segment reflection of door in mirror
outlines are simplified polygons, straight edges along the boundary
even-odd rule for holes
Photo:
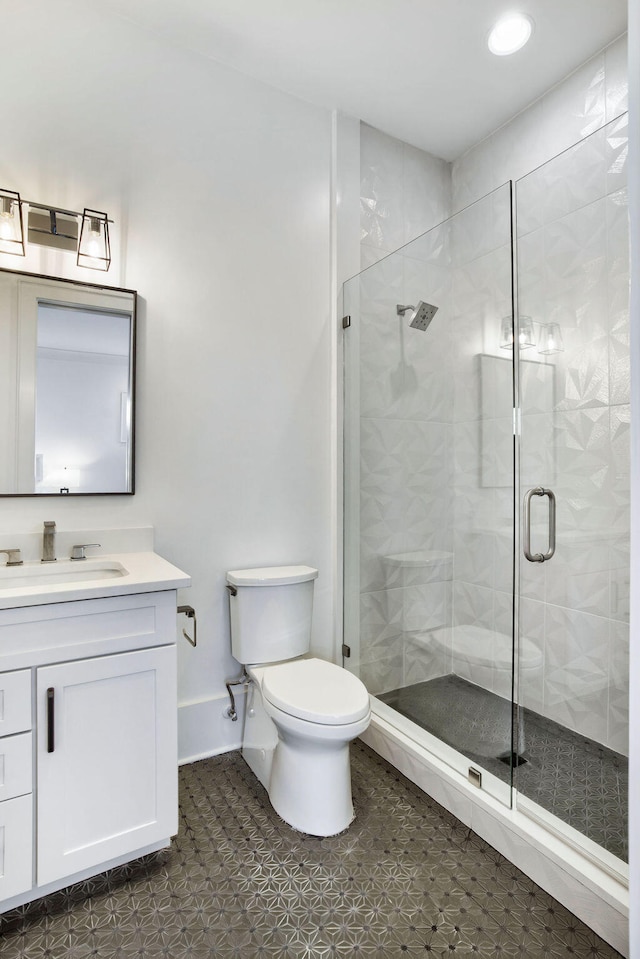
[[[57,493],[118,492],[128,488],[128,430],[122,408],[128,406],[129,378],[130,315],[98,312],[40,302],[38,306],[35,429],[35,493]]]
[[[0,404],[0,495],[133,493],[133,385],[135,329],[135,292],[0,271],[0,384],[3,400]]]

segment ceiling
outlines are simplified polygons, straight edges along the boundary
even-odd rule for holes
[[[313,103],[344,112],[445,159],[453,160],[509,119],[626,29],[627,0],[362,0],[101,0],[102,5],[182,46]],[[486,36],[499,15],[515,10],[527,13],[536,22],[533,37],[522,51],[507,57],[494,57],[487,49]]]

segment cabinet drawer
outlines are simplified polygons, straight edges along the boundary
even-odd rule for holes
[[[31,732],[0,739],[0,802],[32,792],[32,735]]]
[[[0,901],[5,900],[31,889],[33,884],[32,844],[33,826],[31,794],[0,803]]]
[[[28,669],[15,672],[0,673],[0,737],[31,730],[31,673]]]

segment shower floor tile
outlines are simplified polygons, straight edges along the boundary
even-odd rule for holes
[[[514,784],[520,792],[624,861],[628,861],[627,821],[628,817],[628,763],[625,757],[530,710],[523,708],[520,739],[520,755],[528,761],[514,769]],[[383,694],[379,698],[405,716],[502,780],[510,782],[510,763],[500,759],[511,752],[511,702],[451,674]]]
[[[265,792],[236,751],[180,768],[181,830],[169,849],[108,872],[0,917],[0,953],[3,959],[214,959],[368,957],[477,955],[498,957],[614,959],[620,955],[504,858],[367,747],[355,742],[351,750],[356,821],[340,836],[320,839],[297,833],[284,824],[273,811]]]

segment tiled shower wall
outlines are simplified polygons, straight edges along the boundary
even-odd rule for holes
[[[361,479],[360,484],[360,675],[374,693],[424,679],[425,646],[410,639],[430,627],[449,627],[451,618],[452,536],[449,520],[452,472],[452,419],[451,346],[445,306],[450,299],[448,228],[435,229],[428,248],[407,247],[401,254],[389,255],[450,216],[451,164],[361,123],[361,265],[364,272],[358,281],[361,321],[359,330]],[[440,332],[429,339],[430,348],[425,350],[425,334],[408,328],[408,320],[397,317],[396,304],[415,303],[422,298],[443,307],[433,322]]]
[[[626,37],[621,37],[583,65],[493,134],[475,146],[452,164],[452,208],[454,212],[467,206],[511,179],[518,180],[627,110],[627,50]]]
[[[365,269],[382,257],[397,250],[447,218],[451,209],[451,164],[390,136],[362,122],[360,128],[360,159],[361,181],[360,195],[361,253],[361,269]]]
[[[503,193],[497,193],[438,230],[362,275],[359,290],[363,311],[362,369],[361,556],[361,674],[374,693],[452,671],[508,696],[508,677],[496,662],[508,654],[511,607],[510,413],[508,355],[498,347],[500,317],[510,314],[508,264],[499,224],[509,223]],[[525,592],[522,607],[525,636],[522,700],[528,706],[622,752],[626,749],[626,545],[621,539],[566,545],[562,577],[549,577],[547,592]],[[510,178],[518,178],[618,115],[626,106],[626,47],[622,38],[453,165],[453,208],[465,207]],[[449,165],[362,124],[361,133],[361,265],[367,267],[448,215]],[[616,459],[607,472],[616,484],[617,522],[625,528],[624,464],[626,405],[617,385],[608,400],[588,409],[589,429],[561,429],[557,417],[528,422],[533,448],[551,448],[563,432],[563,448],[575,449],[584,438],[584,457],[558,452],[568,478],[584,467],[601,435],[602,417],[615,418]],[[441,308],[426,336],[400,323],[395,313],[396,302],[436,302]],[[623,291],[618,290],[617,330],[607,332],[607,383],[615,380],[611,364],[625,367]],[[535,404],[549,389],[549,374],[530,362],[525,379],[525,405],[540,413]],[[460,647],[470,643],[493,643],[486,669],[470,668]],[[584,171],[571,170],[578,184],[589,174],[589,159]],[[586,498],[581,514],[583,524],[591,512]],[[524,478],[536,465],[524,458]]]
[[[562,331],[565,350],[547,357],[553,390],[548,408],[523,405],[522,446],[529,454],[522,484],[552,486],[558,499],[558,549],[551,563],[522,565],[522,629],[533,631],[544,660],[543,675],[523,684],[523,701],[539,712],[621,752],[627,752],[628,732],[629,508],[629,280],[626,170],[627,126],[626,115],[581,142],[578,146],[518,183],[519,298],[522,311],[542,322],[556,322]],[[577,174],[568,179],[564,169],[570,164]],[[544,448],[538,441],[542,434],[550,438]]]

